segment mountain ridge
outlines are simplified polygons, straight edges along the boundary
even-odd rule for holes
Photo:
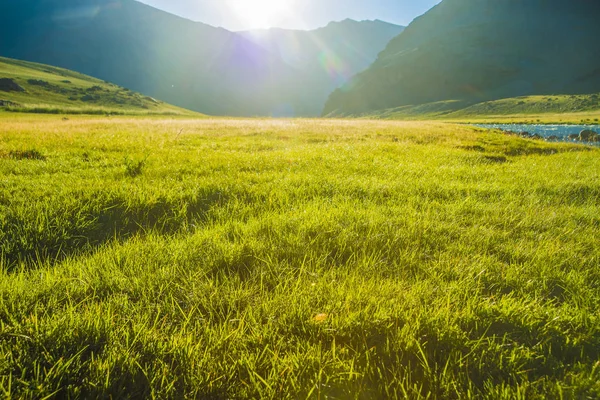
[[[331,26],[349,24],[367,24],[372,23],[404,28],[404,26],[396,24],[386,21],[378,19],[371,19],[359,20],[351,18],[346,18],[342,20],[335,20],[329,21],[326,25],[314,28],[303,29],[275,27],[252,29],[235,30],[229,31],[235,33],[245,33],[260,32],[275,31],[298,32],[312,32],[321,30],[327,28]],[[219,29],[228,29],[222,27]]]
[[[594,93],[600,90],[600,52],[593,38],[600,36],[600,25],[595,21],[600,12],[600,4],[583,0],[570,1],[558,0],[497,1],[485,0],[444,0],[422,16],[414,20],[405,31],[390,41],[386,48],[368,70],[356,76],[342,88],[331,94],[322,115],[347,115],[404,106],[451,100],[483,101],[525,95]]]
[[[298,68],[301,72],[299,78],[304,84],[305,96],[308,100],[303,103],[302,114],[319,115],[330,93],[345,82],[353,75],[366,69],[376,58],[387,42],[387,38],[401,32],[405,28],[381,21],[356,21],[348,19],[340,22],[332,22],[325,27],[307,31],[274,29],[255,31],[248,31],[241,33],[248,40],[264,48],[271,54],[279,55],[285,62]],[[324,69],[327,74],[318,74]]]
[[[70,69],[124,86],[175,105],[213,115],[318,116],[330,92],[348,78],[375,60],[376,55],[362,59],[351,51],[338,54],[336,50],[331,52],[333,61],[325,60],[335,68],[335,60],[340,59],[351,67],[340,76],[332,75],[326,67],[303,69],[240,34],[177,16],[133,0],[116,0],[109,3],[99,0],[24,0],[0,5],[0,55],[13,58],[49,64]],[[386,31],[381,36],[377,50],[381,51],[396,32]],[[324,45],[334,48],[334,40]],[[313,57],[312,67],[320,62]],[[318,87],[317,91],[311,92],[308,87]],[[345,52],[349,47],[341,47]]]

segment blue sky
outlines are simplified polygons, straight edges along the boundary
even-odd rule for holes
[[[441,0],[138,0],[164,10],[196,21],[200,21],[215,26],[220,26],[230,30],[239,30],[272,27],[274,26],[291,29],[309,29],[324,26],[331,21],[337,21],[349,18],[357,20],[378,19],[402,25],[406,25],[416,17],[424,13]]]

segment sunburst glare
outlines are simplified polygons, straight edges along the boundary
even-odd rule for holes
[[[235,14],[242,24],[248,29],[255,29],[268,28],[278,24],[284,21],[292,16],[296,0],[228,0],[228,4],[230,8]]]

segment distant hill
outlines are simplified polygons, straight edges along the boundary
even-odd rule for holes
[[[286,64],[293,66],[300,76],[301,83],[297,97],[291,99],[291,105],[299,115],[319,115],[330,93],[345,83],[353,76],[369,67],[392,38],[404,30],[404,27],[377,20],[373,21],[356,21],[348,19],[340,22],[332,22],[325,27],[310,31],[274,29],[240,32],[244,37],[266,49],[271,53],[279,55]]]
[[[596,43],[600,33],[600,2],[584,0],[445,0],[415,21],[402,33],[391,41],[385,50],[368,70],[358,75],[344,87],[331,95],[323,112],[324,115],[351,115],[409,105],[415,105],[448,100],[477,102],[528,95],[595,93],[600,91],[600,46]]]
[[[169,105],[161,101],[103,81],[72,71],[47,65],[21,61],[0,57],[0,110],[6,110],[22,112],[53,113],[93,114],[186,115],[199,115],[193,112]]]
[[[56,65],[104,79],[176,105],[215,115],[317,115],[329,92],[348,77],[364,69],[400,30],[383,23],[346,23],[333,24],[306,38],[318,40],[322,52],[316,53],[313,46],[305,46],[311,54],[300,56],[306,63],[300,65],[262,40],[256,40],[248,33],[236,33],[181,18],[132,0],[20,0],[0,2],[0,55],[8,57]],[[295,35],[288,32],[274,31],[268,33],[269,37]],[[351,37],[356,39],[355,47],[347,40]],[[275,42],[284,42],[288,39],[274,39]],[[362,36],[373,40],[358,40]]]

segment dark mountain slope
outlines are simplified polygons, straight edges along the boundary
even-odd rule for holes
[[[560,93],[565,94],[600,92],[600,46],[596,43],[600,33],[600,2],[585,0],[445,0],[423,16],[417,19],[401,34],[392,41],[374,64],[344,87],[331,95],[324,110],[324,114],[355,114],[412,104],[420,104],[445,100],[461,100],[478,101],[526,95]]]
[[[131,0],[110,1],[92,0],[22,0],[0,5],[0,23],[1,29],[0,55],[61,66],[116,83],[175,104],[212,113],[232,113],[249,114],[262,112],[260,105],[268,108],[268,98],[261,104],[244,101],[251,97],[264,95],[254,92],[258,85],[264,93],[274,94],[273,87],[277,80],[293,76],[293,70],[267,51],[233,33],[177,17]],[[274,79],[269,73],[275,70],[279,75]],[[230,96],[234,87],[238,96]]]
[[[210,114],[225,115],[318,115],[329,93],[341,82],[337,77],[331,77],[326,69],[307,68],[284,58],[281,53],[236,33],[183,19],[132,0],[20,0],[0,2],[0,55],[8,57],[55,65],[98,77],[180,106]],[[380,51],[397,32],[386,25],[380,25],[385,34],[365,35],[379,38],[371,43],[362,43],[360,48],[335,53],[342,64],[351,66],[347,75],[355,74],[375,59],[374,51]],[[355,32],[359,35],[376,30],[381,27],[357,23],[344,30],[324,29],[322,47],[338,49],[336,44],[340,37]],[[319,84],[319,89],[314,93],[312,86]],[[314,53],[304,58],[314,60]],[[362,57],[359,62],[355,61],[359,53]]]

